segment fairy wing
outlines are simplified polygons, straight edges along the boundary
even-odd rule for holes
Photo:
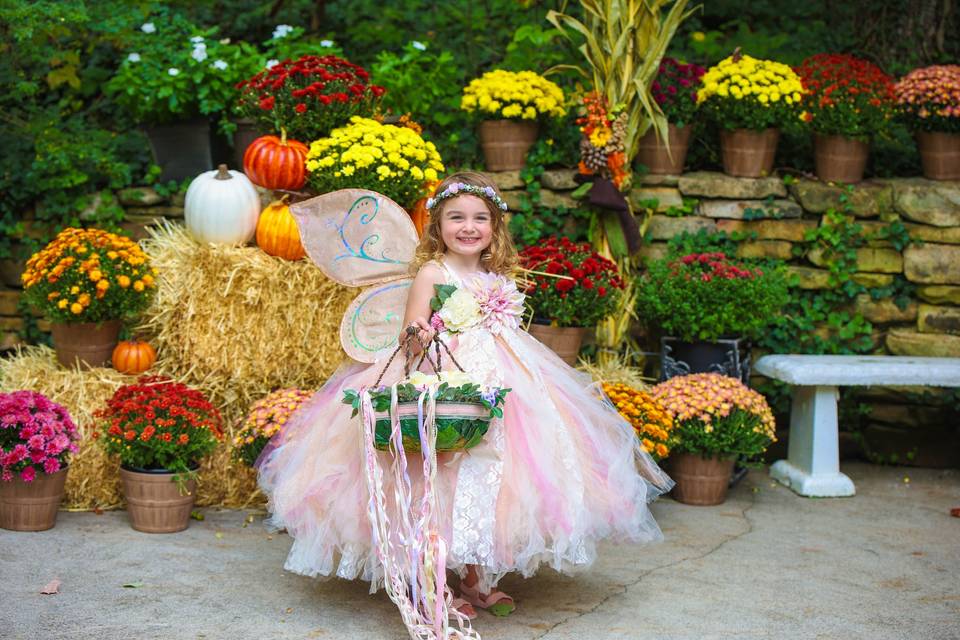
[[[322,195],[291,205],[290,209],[296,221],[307,254],[328,277],[346,286],[368,286],[350,304],[341,322],[340,332],[341,344],[349,357],[362,362],[374,362],[383,354],[396,348],[412,279],[409,274],[409,263],[413,259],[418,241],[416,230],[410,216],[391,199],[375,192],[359,189],[346,189]]]
[[[318,196],[290,206],[291,212],[295,218],[306,253],[328,277],[347,286],[360,286],[408,277],[409,264],[414,256],[418,241],[415,226],[406,211],[392,200],[376,192],[360,189],[345,189]]]
[[[341,322],[340,331],[341,344],[350,357],[361,362],[375,362],[385,353],[391,352],[396,348],[402,327],[403,318],[412,278],[406,278],[368,287],[354,299],[349,306]]]

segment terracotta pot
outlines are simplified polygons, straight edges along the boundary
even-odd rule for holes
[[[538,132],[538,123],[533,121],[493,120],[480,122],[478,133],[485,160],[485,166],[488,171],[498,171],[519,170],[525,166],[526,154],[536,140]]]
[[[33,482],[27,483],[21,480],[18,474],[12,481],[6,482],[0,481],[0,528],[18,531],[41,531],[50,529],[55,525],[58,509],[63,497],[67,468],[63,467],[60,471],[50,475],[39,473]]]
[[[960,180],[960,133],[934,132],[917,132],[916,137],[918,148],[921,158],[922,168],[924,177],[933,180]]]
[[[99,323],[52,323],[51,334],[58,361],[61,365],[72,368],[78,364],[82,370],[110,364],[113,351],[117,345],[122,324],[121,320],[110,320]]]
[[[814,139],[814,149],[815,171],[818,178],[824,182],[836,182],[850,184],[862,181],[870,148],[868,143],[838,135],[830,136],[815,134]]]
[[[638,145],[637,160],[648,168],[649,174],[666,175],[678,175],[682,173],[693,128],[689,125],[678,127],[672,124],[668,124],[668,142],[670,150],[670,155],[667,151],[667,145],[658,138],[652,126],[639,141]]]
[[[565,362],[572,366],[576,365],[579,351],[588,328],[574,327],[557,327],[545,324],[532,323],[529,329],[529,334],[552,350]]]
[[[721,148],[724,170],[725,174],[741,177],[763,177],[769,175],[772,171],[776,149],[780,133],[778,129],[771,128],[763,131],[754,131],[745,129],[729,130],[720,131]]]
[[[676,483],[672,493],[673,498],[679,502],[691,505],[704,506],[722,504],[725,500],[734,463],[733,459],[708,458],[693,454],[682,453],[670,455],[671,476]]]
[[[195,497],[196,481],[192,479],[186,482],[186,494],[182,496],[174,479],[174,473],[166,471],[137,471],[121,467],[120,474],[132,527],[136,530],[149,533],[169,533],[181,531],[187,528]]]

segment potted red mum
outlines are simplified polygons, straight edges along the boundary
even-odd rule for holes
[[[646,166],[651,174],[669,174],[674,175],[682,173],[689,143],[693,130],[693,122],[697,109],[697,93],[705,68],[695,64],[683,64],[672,58],[666,57],[662,59],[657,77],[651,86],[652,95],[662,110],[668,122],[668,136],[666,141],[659,139],[653,127],[639,140],[637,160]]]
[[[845,54],[817,54],[806,59],[796,70],[804,87],[803,105],[814,134],[815,169],[819,179],[826,182],[856,183],[862,180],[867,161],[870,139],[884,128],[892,113],[894,95],[892,79],[873,63]]]
[[[624,286],[615,263],[594,251],[588,243],[575,243],[564,237],[547,237],[540,244],[524,248],[519,254],[521,266],[531,271],[529,284],[526,289],[527,302],[533,310],[533,321],[529,333],[552,349],[569,364],[575,365],[584,334],[616,309]]]
[[[94,435],[100,439],[108,453],[119,456],[121,467],[120,473],[132,526],[137,530],[152,533],[166,533],[180,531],[187,527],[194,500],[196,471],[202,458],[211,453],[223,437],[221,415],[202,393],[179,382],[157,376],[143,376],[135,383],[120,387],[104,408],[95,413],[95,417],[102,420],[102,431]]]
[[[69,455],[78,451],[79,432],[66,409],[37,392],[24,390],[0,394],[0,527],[20,531],[39,531],[49,529],[54,526],[59,505],[63,497]]]

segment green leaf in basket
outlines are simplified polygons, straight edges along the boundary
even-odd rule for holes
[[[437,434],[436,442],[435,446],[437,450],[450,449],[460,440],[461,436],[457,429],[452,425],[446,425],[442,428],[439,428]]]

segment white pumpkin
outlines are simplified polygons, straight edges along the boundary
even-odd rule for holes
[[[252,239],[255,233],[261,207],[258,194],[254,186],[242,172],[227,169],[226,164],[221,164],[218,169],[202,173],[191,182],[185,197],[184,211],[186,227],[198,241],[228,244],[247,243]]]

